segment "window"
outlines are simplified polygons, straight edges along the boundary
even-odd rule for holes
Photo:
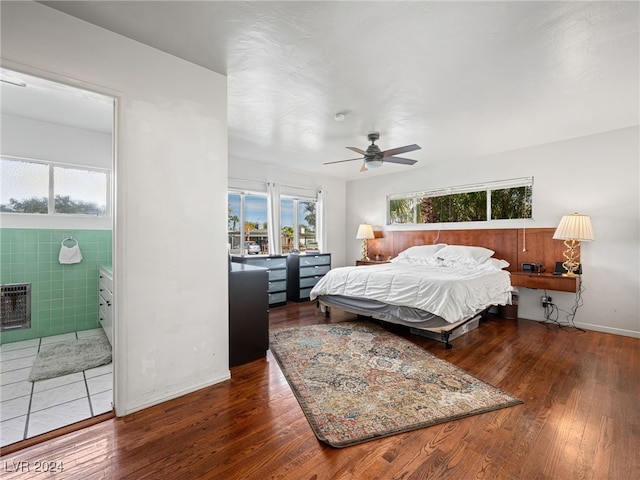
[[[53,214],[66,214],[100,216],[108,216],[109,173],[105,170],[93,169],[2,156],[0,160],[0,184],[1,188],[0,211],[4,213]]]
[[[228,191],[228,241],[231,253],[240,255],[267,254],[269,250],[267,197],[265,193],[255,193]],[[280,195],[280,224],[282,253],[286,254],[295,249],[299,251],[305,251],[316,243],[316,200],[302,199]]]
[[[265,255],[268,251],[267,214],[267,194],[238,192],[228,192],[228,239],[231,253],[243,255],[248,255],[261,253]]]
[[[390,195],[387,198],[388,211],[387,212],[387,224],[418,224],[485,221],[495,220],[532,218],[532,195],[533,177],[523,178],[482,184],[448,188],[439,190]]]
[[[311,246],[317,243],[316,232],[316,201],[307,199],[303,200],[296,198],[281,196],[281,212],[282,254],[288,253],[294,248],[301,252],[305,251]]]

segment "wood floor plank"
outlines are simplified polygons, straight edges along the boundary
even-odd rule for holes
[[[454,349],[448,350],[438,341],[412,334],[406,328],[394,326],[388,328],[449,362],[523,400],[523,404],[337,450],[318,441],[273,356],[233,368],[230,380],[121,418],[116,418],[10,453],[3,451],[0,473],[3,479],[47,478],[82,479],[272,479],[289,480],[490,479],[621,479],[640,478],[638,447],[640,443],[640,379],[640,339],[559,327],[526,320],[505,320],[490,316],[479,328],[453,341]],[[327,318],[311,301],[270,309],[270,328],[354,320],[354,316],[336,310]],[[32,471],[36,461],[63,462],[64,472],[55,476]],[[28,462],[30,472],[11,471],[18,462]]]

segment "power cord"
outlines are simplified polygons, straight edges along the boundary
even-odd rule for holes
[[[575,318],[577,311],[583,304],[582,294],[587,289],[583,286],[580,275],[578,278],[578,289],[576,293],[575,303],[569,312],[559,308],[553,302],[546,302],[544,307],[545,313],[545,323],[550,324],[554,324],[561,328],[566,327],[572,327],[585,333],[585,330],[575,325]],[[564,313],[566,321],[565,323],[559,321],[560,312]],[[545,289],[545,297],[547,297],[547,293]]]

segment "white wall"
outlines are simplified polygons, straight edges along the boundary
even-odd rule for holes
[[[111,95],[118,98],[116,175],[115,274],[116,290],[115,392],[117,414],[122,415],[228,378],[228,302],[226,240],[226,198],[227,170],[226,79],[222,76],[33,2],[2,2],[1,7],[2,64],[12,69]]]
[[[111,170],[113,159],[113,135],[50,123],[12,115],[2,114],[0,118],[0,152],[4,155],[34,160],[39,160],[94,167]],[[52,228],[75,229],[103,229],[107,230],[112,228],[112,218],[106,217],[63,215],[65,216],[48,216],[13,214],[0,214],[2,228]]]
[[[238,183],[237,179],[249,180],[256,182],[273,182],[281,185],[318,190],[322,189],[326,192],[327,244],[326,252],[332,254],[332,267],[344,266],[345,262],[352,263],[345,259],[346,247],[350,237],[345,235],[346,213],[345,209],[346,199],[346,184],[344,180],[329,176],[310,175],[290,169],[285,170],[255,162],[235,159],[231,154],[229,162],[229,172],[230,182]],[[247,183],[247,188],[251,188],[251,183]],[[355,242],[355,230],[353,236]]]
[[[1,119],[2,143],[1,148],[2,154],[12,156],[36,160],[42,160],[107,169],[112,169],[112,135],[98,132],[65,126],[12,115],[2,114]]]
[[[563,215],[576,211],[591,216],[596,241],[582,244],[583,281],[585,288],[583,295],[584,304],[575,317],[576,324],[589,329],[640,337],[640,214],[639,127],[628,128],[477,158],[470,164],[442,163],[434,162],[419,169],[408,168],[406,172],[354,181],[347,183],[347,231],[355,231],[359,223],[366,221],[383,228],[385,224],[386,194],[406,192],[529,176],[534,176],[533,202],[534,206],[534,221],[504,221],[498,224],[503,227],[556,227]],[[545,315],[539,301],[543,291],[520,288],[519,317],[542,321]],[[547,292],[561,308],[568,311],[574,305],[575,295],[561,292]],[[441,228],[478,228],[497,227],[487,221],[472,224],[442,224]],[[349,243],[347,256],[354,259],[359,257],[359,245]]]

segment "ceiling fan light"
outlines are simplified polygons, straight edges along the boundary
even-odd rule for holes
[[[382,160],[376,160],[378,159],[374,160],[370,160],[365,162],[365,165],[367,169],[374,169],[379,168],[382,166],[383,162]]]

